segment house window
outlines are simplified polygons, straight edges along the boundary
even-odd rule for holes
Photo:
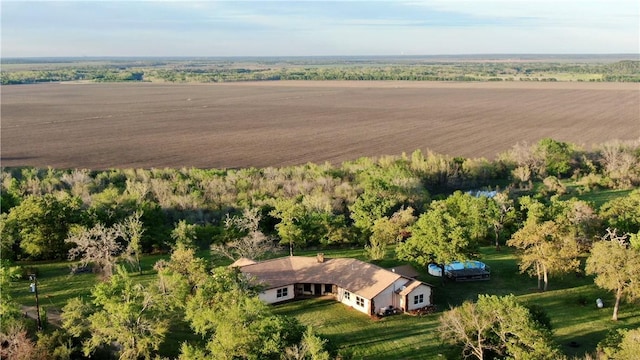
[[[356,296],[356,304],[361,307],[364,307],[364,299],[360,297]]]
[[[286,297],[288,296],[288,288],[280,288],[282,289],[277,289],[277,298]]]
[[[419,294],[421,295],[415,295],[414,298],[414,304],[419,304],[424,302],[424,294]]]
[[[344,298],[348,300],[350,299],[350,293],[348,291],[344,291]]]
[[[311,292],[311,284],[304,284],[303,287],[304,292]]]

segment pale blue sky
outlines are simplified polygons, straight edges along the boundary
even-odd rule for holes
[[[640,53],[640,0],[477,0],[371,1],[210,1],[201,2],[181,1],[45,1],[1,0],[2,57],[59,56],[307,56],[330,55],[414,55],[526,53]]]

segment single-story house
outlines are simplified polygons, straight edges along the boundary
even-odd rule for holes
[[[375,265],[351,258],[325,258],[322,253],[315,257],[290,256],[257,262],[244,258],[231,264],[266,288],[258,296],[264,301],[271,304],[294,299],[298,297],[330,295],[342,303],[366,314],[371,315],[384,313],[388,309],[399,309],[406,312],[420,309],[432,305],[432,286],[394,271],[389,271]]]

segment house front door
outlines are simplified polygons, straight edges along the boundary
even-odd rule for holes
[[[314,284],[314,294],[317,295],[322,295],[322,284]]]

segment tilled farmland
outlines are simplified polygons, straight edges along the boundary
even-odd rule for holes
[[[216,83],[211,85],[138,83],[87,84],[52,84],[3,86],[1,90],[1,165],[91,169],[171,167],[226,168],[280,166],[327,161],[336,163],[364,156],[396,155],[420,149],[456,156],[491,158],[521,141],[532,143],[546,137],[588,146],[614,139],[627,140],[640,138],[640,85],[624,83],[547,83],[525,82],[483,83],[379,82],[301,82]]]

